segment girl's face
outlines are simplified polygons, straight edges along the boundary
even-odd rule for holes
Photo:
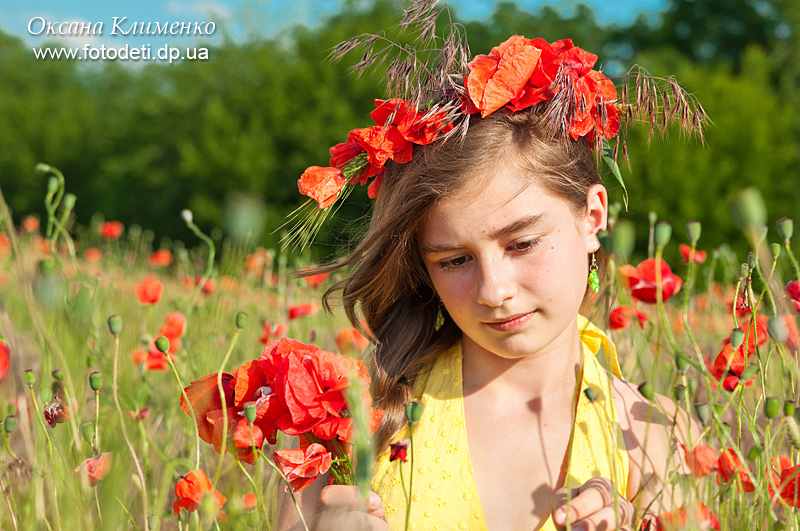
[[[438,201],[422,224],[419,235],[422,256],[435,288],[450,316],[463,333],[464,350],[478,348],[504,358],[517,359],[555,348],[574,333],[577,337],[576,316],[586,290],[588,273],[587,254],[600,248],[596,233],[605,228],[607,204],[606,189],[600,185],[593,186],[588,194],[586,211],[576,215],[565,200],[551,195],[532,180],[513,167],[505,166],[487,181],[476,179],[460,193]]]

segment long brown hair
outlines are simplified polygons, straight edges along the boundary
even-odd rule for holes
[[[587,141],[550,136],[541,113],[535,107],[521,112],[498,111],[484,119],[473,115],[466,137],[415,147],[412,162],[405,164],[387,164],[381,189],[367,232],[347,258],[322,269],[332,270],[351,265],[350,275],[326,292],[323,301],[329,309],[329,299],[339,291],[348,318],[358,327],[362,316],[376,344],[370,364],[376,405],[386,411],[376,435],[377,453],[384,451],[390,440],[404,426],[403,406],[410,398],[415,379],[423,368],[460,339],[462,333],[449,318],[437,330],[436,325],[439,303],[421,256],[417,237],[421,223],[438,200],[458,192],[475,179],[493,175],[501,162],[510,162],[550,193],[566,200],[577,214],[585,212],[588,189],[594,184],[601,183],[594,155]]]

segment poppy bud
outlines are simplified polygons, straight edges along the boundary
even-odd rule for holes
[[[244,404],[244,415],[249,424],[252,426],[255,420],[256,416],[256,410],[255,403],[251,401]]]
[[[756,267],[757,263],[757,257],[755,252],[754,251],[750,251],[748,255],[748,267],[751,272]]]
[[[70,193],[64,194],[63,202],[63,206],[66,211],[69,211],[73,209],[76,201],[76,196]]]
[[[648,214],[648,218],[650,226],[655,224],[657,220],[657,216],[656,212],[652,211],[651,210]]]
[[[589,387],[588,387],[584,390],[584,394],[589,401],[591,403],[595,402],[597,398],[596,393],[593,388]]]
[[[64,378],[64,375],[62,370],[60,369],[56,369],[51,372],[53,379],[59,382],[63,382]]]
[[[730,207],[732,216],[736,224],[743,229],[749,229],[756,226],[765,224],[767,219],[767,210],[762,195],[756,188],[751,187],[743,190],[734,196],[731,202]]]
[[[767,398],[765,401],[764,409],[767,419],[773,419],[777,417],[781,409],[781,405],[779,400],[775,398]]]
[[[746,456],[748,460],[754,460],[758,458],[763,452],[763,448],[758,444],[756,444],[749,450],[747,456]]]
[[[53,398],[53,394],[52,390],[48,387],[42,386],[39,393],[40,399],[42,403],[46,404],[50,402]]]
[[[35,170],[36,174],[40,176],[42,176],[46,175],[52,171],[52,167],[45,163],[41,163],[41,162],[37,164],[36,163]]]
[[[666,221],[660,221],[655,225],[654,234],[654,241],[657,248],[662,249],[668,244],[671,238],[672,232],[671,225]]]
[[[789,218],[785,217],[778,220],[777,224],[777,228],[779,236],[783,239],[785,243],[789,243],[790,240],[793,234],[793,220]]]
[[[643,396],[649,400],[653,400],[655,394],[653,386],[648,382],[644,382],[638,386],[638,390]]]
[[[32,386],[35,382],[36,377],[35,372],[31,369],[29,369],[24,371],[24,377],[25,381],[28,386]]]
[[[680,401],[684,399],[686,394],[686,389],[683,385],[679,385],[674,388],[673,393],[674,396],[676,401]]]
[[[695,404],[695,411],[699,420],[700,420],[703,425],[707,424],[709,420],[711,411],[709,405],[706,403],[701,403],[699,404]]]
[[[96,371],[89,374],[89,381],[91,389],[95,391],[100,391],[103,386],[103,377],[102,373]]]
[[[117,315],[113,315],[108,318],[108,326],[111,333],[115,336],[119,336],[121,332],[122,326],[122,320],[121,316]]]
[[[5,418],[4,425],[4,429],[6,434],[11,434],[17,426],[18,420],[16,416],[10,415]]]
[[[235,321],[237,329],[241,329],[245,327],[247,323],[248,319],[248,314],[244,312],[238,312],[236,315]]]
[[[405,404],[404,411],[405,416],[409,424],[414,425],[420,420],[424,407],[423,403],[418,401],[413,401]]]
[[[740,381],[746,382],[753,378],[757,373],[759,369],[757,365],[753,364],[747,366],[740,376]]]
[[[55,274],[55,262],[51,259],[47,258],[39,261],[38,265],[40,274],[45,277],[49,277]]]
[[[768,327],[767,327],[769,335],[778,343],[784,343],[787,339],[788,335],[785,323],[783,319],[776,317],[770,317],[768,320]]]
[[[162,336],[155,340],[155,345],[158,350],[162,353],[167,354],[170,347],[170,343],[168,337]]]
[[[48,193],[54,193],[58,190],[59,186],[58,178],[54,177],[50,177],[48,180],[47,185],[47,189]]]
[[[739,269],[738,276],[740,281],[744,281],[749,275],[750,269],[748,265],[749,264],[744,263],[742,264],[741,264]]]
[[[95,434],[95,430],[93,425],[91,422],[87,422],[80,425],[80,431],[81,435],[85,441],[90,443],[94,440]]]
[[[767,225],[762,224],[756,226],[752,228],[752,233],[754,240],[754,245],[759,246],[766,238],[768,233],[768,229]]]
[[[681,353],[677,353],[675,356],[675,364],[677,369],[679,373],[683,373],[687,371],[690,365],[690,360],[685,354]]]
[[[700,222],[696,221],[689,221],[686,225],[686,232],[689,242],[693,247],[697,243],[701,235],[701,231],[702,227]]]
[[[698,381],[694,379],[688,381],[688,388],[690,392],[691,395],[694,395],[697,389],[698,385]]]
[[[795,411],[796,408],[794,403],[788,400],[784,402],[783,408],[783,412],[785,416],[789,416],[790,417],[794,415]]]
[[[772,243],[769,248],[770,249],[770,253],[774,261],[778,260],[781,254],[781,249],[780,245],[776,243]]]
[[[193,221],[193,216],[192,211],[188,209],[185,209],[181,211],[181,216],[184,221],[188,224],[192,223]]]
[[[732,332],[730,342],[733,349],[737,349],[742,343],[745,335],[744,331],[740,328],[735,328]]]

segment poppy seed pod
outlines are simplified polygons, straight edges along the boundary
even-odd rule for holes
[[[639,391],[643,396],[649,400],[653,400],[655,395],[654,389],[652,385],[648,382],[644,382],[637,387]]]
[[[657,248],[662,249],[668,244],[671,238],[672,232],[671,226],[668,222],[664,221],[660,221],[655,225],[654,234],[654,242]]]
[[[694,246],[698,241],[701,235],[702,226],[700,222],[696,221],[689,221],[686,225],[686,234],[690,244]]]
[[[734,196],[730,204],[731,213],[735,223],[742,229],[749,229],[759,225],[765,224],[767,219],[767,212],[765,203],[761,194],[756,188],[751,187],[743,190]]]
[[[4,429],[6,434],[11,434],[17,426],[18,420],[16,416],[10,415],[5,418],[4,425]]]
[[[697,389],[698,385],[698,381],[694,379],[688,381],[688,387],[690,394],[694,395]]]
[[[420,420],[424,407],[423,403],[418,401],[413,401],[405,404],[404,411],[405,416],[410,425],[414,425]]]
[[[168,337],[162,336],[155,340],[155,346],[160,352],[165,354],[169,352],[170,344]]]
[[[765,415],[768,419],[773,419],[777,417],[781,410],[781,404],[779,400],[775,398],[766,398],[764,407]]]
[[[244,415],[249,424],[252,426],[255,420],[256,416],[256,408],[255,403],[251,401],[244,404]]]
[[[594,403],[596,401],[597,397],[596,393],[593,388],[589,387],[588,387],[584,390],[584,394],[589,401],[590,403]]]
[[[675,356],[675,364],[678,372],[683,373],[687,371],[690,366],[690,362],[689,357],[682,353],[677,353]]]
[[[25,381],[28,386],[32,386],[35,382],[36,377],[35,372],[31,369],[29,369],[24,371],[24,377]]]
[[[770,252],[771,255],[774,261],[779,259],[778,258],[780,257],[781,253],[781,249],[780,245],[776,243],[772,243],[769,248]]]
[[[732,330],[730,342],[733,349],[737,349],[742,343],[744,339],[745,335],[744,331],[740,328],[736,328]]]
[[[47,258],[39,261],[38,265],[39,271],[42,276],[49,277],[55,274],[55,262],[51,259]]]
[[[58,190],[59,186],[58,178],[54,177],[50,177],[48,180],[47,185],[47,192],[50,193],[54,193]]]
[[[103,386],[103,377],[102,373],[96,371],[89,374],[89,381],[91,389],[95,391],[100,391]]]
[[[93,425],[91,422],[82,423],[79,428],[81,435],[85,441],[90,443],[94,440],[95,436],[95,430]]]
[[[752,364],[746,367],[742,373],[740,377],[740,381],[746,382],[753,378],[758,372],[758,365]]]
[[[783,239],[785,243],[789,243],[791,238],[793,234],[793,220],[789,218],[785,217],[778,220],[777,224],[777,228],[779,236]]]
[[[117,315],[113,315],[108,318],[108,326],[111,333],[115,336],[119,336],[121,332],[122,328],[122,320],[121,316]]]
[[[706,403],[695,404],[695,412],[698,418],[703,425],[707,424],[710,418],[711,411],[710,406]]]
[[[783,411],[784,415],[790,417],[794,415],[796,408],[795,404],[789,400],[785,401],[783,407]]]
[[[64,194],[63,202],[63,206],[66,211],[70,211],[74,208],[76,201],[76,196],[70,193]]]
[[[683,385],[679,385],[674,388],[673,393],[674,397],[676,401],[680,401],[684,399],[686,395],[686,389]]]
[[[40,389],[39,396],[42,403],[47,404],[51,401],[53,397],[53,393],[51,388],[43,385]]]
[[[651,210],[648,214],[648,218],[650,225],[651,225],[655,224],[657,220],[657,216],[656,212],[652,211]]]
[[[788,335],[786,325],[783,319],[778,317],[770,317],[768,320],[768,327],[767,327],[769,335],[778,343],[784,343],[787,339]]]
[[[235,321],[237,329],[241,329],[245,327],[247,323],[248,319],[248,317],[247,313],[243,312],[238,312],[236,315]]]
[[[611,235],[611,240],[612,252],[619,257],[630,257],[633,252],[635,244],[635,227],[634,223],[626,219],[620,219],[614,224],[613,231]]]
[[[747,263],[748,267],[751,271],[756,268],[757,262],[757,256],[755,252],[754,251],[750,251],[748,255],[748,261]]]
[[[53,379],[61,383],[64,379],[64,375],[62,370],[60,369],[56,369],[51,372]]]

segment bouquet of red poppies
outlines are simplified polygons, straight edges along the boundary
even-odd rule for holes
[[[369,389],[370,380],[366,369],[360,361],[287,338],[268,343],[257,359],[246,362],[232,373],[221,373],[222,394],[219,389],[217,372],[194,381],[185,390],[189,405],[182,397],[181,408],[190,415],[194,414],[200,438],[211,445],[220,453],[225,449],[234,452],[241,461],[253,464],[264,441],[275,444],[278,431],[300,438],[300,449],[275,450],[273,458],[294,492],[301,490],[330,469],[336,483],[352,484],[354,480],[352,443],[353,423],[347,398],[349,387],[360,387],[359,395],[368,413],[369,433],[374,432],[383,416],[383,410],[373,410]]]

